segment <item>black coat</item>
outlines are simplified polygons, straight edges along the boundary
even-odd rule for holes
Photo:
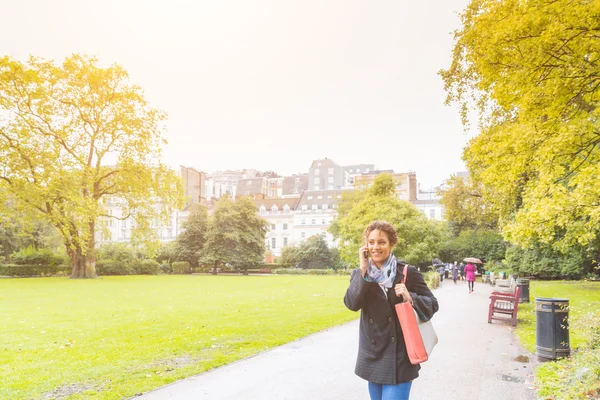
[[[401,282],[403,275],[403,266],[399,264],[397,274],[392,287],[387,290],[387,298],[378,284],[374,282],[368,282],[363,278],[359,269],[354,270],[351,275],[350,284],[344,298],[345,305],[351,310],[356,311],[361,310],[359,333],[359,347],[355,373],[362,378],[370,382],[381,384],[396,384],[413,380],[417,377],[421,365],[412,365],[409,361],[402,333],[394,305],[403,301],[396,295],[393,286]],[[438,302],[426,284],[420,272],[413,266],[408,266],[406,286],[412,297],[414,306],[423,319],[429,320],[438,309]]]

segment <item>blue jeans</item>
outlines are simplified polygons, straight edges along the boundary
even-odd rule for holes
[[[412,385],[412,381],[408,381],[410,382],[406,382],[394,385],[378,384],[370,382],[368,383],[368,387],[371,400],[409,400],[410,390]]]

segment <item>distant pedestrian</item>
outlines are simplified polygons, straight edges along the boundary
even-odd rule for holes
[[[456,263],[452,265],[451,268],[452,278],[455,285],[457,281],[459,276],[459,269],[457,264]]]
[[[393,255],[392,250],[398,241],[396,230],[390,223],[383,221],[375,221],[367,226],[362,236],[363,245],[359,250],[359,268],[353,271],[350,280],[350,285],[344,297],[344,303],[348,309],[361,312],[359,332],[358,354],[355,371],[358,376],[368,381],[368,389],[371,400],[408,400],[412,383],[418,376],[419,364],[413,365],[409,360],[402,332],[395,307],[398,303],[409,302],[424,319],[429,320],[438,309],[438,301],[427,286],[421,273],[413,266],[408,266],[406,284],[402,284],[404,264]]]
[[[475,265],[471,263],[467,263],[464,269],[469,288],[469,293],[472,293],[474,290],[475,275],[476,269]]]
[[[443,282],[444,279],[445,267],[444,265],[440,265],[437,270],[440,276],[440,282]]]
[[[465,279],[464,273],[464,269],[465,267],[463,263],[461,262],[460,266],[459,267],[460,276],[462,281],[466,280]],[[455,263],[456,265],[456,260]]]

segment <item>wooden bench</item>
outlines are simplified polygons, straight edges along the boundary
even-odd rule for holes
[[[520,293],[521,293],[521,286],[517,286],[513,293],[495,292],[491,292],[488,317],[488,323],[492,323],[492,320],[512,321],[512,326],[517,326],[517,316]],[[512,318],[501,318],[494,315],[495,313],[510,315]]]

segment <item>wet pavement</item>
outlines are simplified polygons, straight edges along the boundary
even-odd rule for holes
[[[440,310],[432,320],[439,337],[439,342],[429,360],[424,364],[412,388],[411,399],[478,400],[533,400],[532,379],[535,356],[519,347],[509,322],[486,323],[491,286],[476,283],[474,292],[469,295],[466,282],[455,284],[449,279],[433,292],[440,302]],[[135,398],[145,400],[179,399],[236,399],[285,400],[330,399],[358,400],[369,399],[366,382],[353,374],[358,340],[358,320],[317,333],[260,354],[172,384]],[[521,362],[529,358],[530,362]]]

